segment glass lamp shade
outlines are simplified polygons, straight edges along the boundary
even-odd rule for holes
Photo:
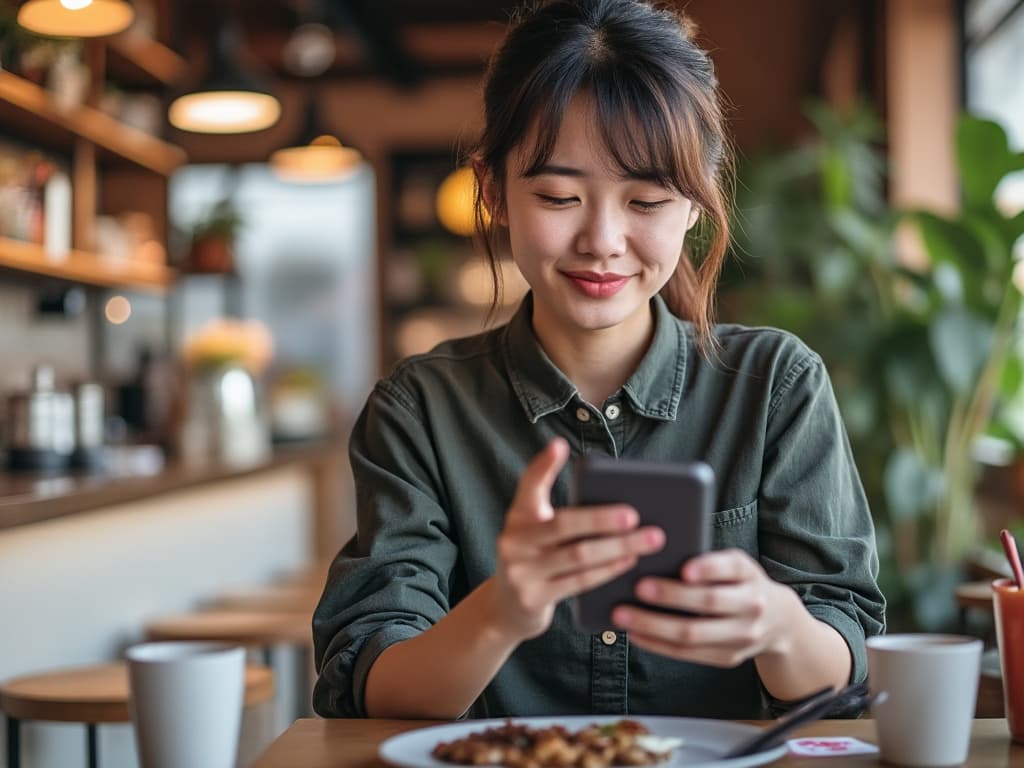
[[[169,122],[179,130],[213,134],[229,134],[253,132],[268,128],[276,123],[281,113],[280,101],[239,65],[236,56],[240,47],[240,30],[236,21],[221,25],[204,82],[193,91],[182,95],[173,101],[168,112]]]
[[[280,180],[297,183],[333,182],[343,180],[352,174],[361,162],[361,154],[355,149],[343,146],[334,136],[323,135],[316,138],[309,144],[277,150],[270,156],[270,164],[273,172]]]
[[[201,133],[226,134],[251,132],[265,129],[277,122],[281,112],[280,102],[270,94],[245,90],[210,90],[187,94],[176,99],[169,108],[168,117],[170,123],[181,130]]]
[[[128,28],[134,19],[134,11],[131,5],[123,0],[29,0],[18,10],[17,23],[24,28],[39,35],[63,37],[98,37],[116,34]]]
[[[438,188],[435,205],[438,219],[444,227],[455,234],[468,237],[475,233],[475,199],[477,180],[471,167],[465,166],[455,170],[444,179]],[[485,224],[490,220],[485,211]]]

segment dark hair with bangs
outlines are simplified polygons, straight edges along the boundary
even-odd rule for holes
[[[703,244],[702,254],[682,254],[677,270],[661,292],[674,315],[694,323],[699,346],[706,353],[712,348],[713,294],[729,241],[728,206],[724,180],[730,159],[714,68],[707,54],[691,41],[689,24],[681,14],[637,0],[551,0],[521,13],[492,59],[485,82],[485,130],[472,156],[479,167],[496,179],[495,214],[504,208],[503,188],[509,158],[536,126],[536,143],[521,172],[530,176],[546,164],[553,150],[565,111],[578,94],[590,98],[606,147],[623,174],[651,179],[679,191],[699,209],[698,238]],[[481,189],[476,197],[476,222],[486,247],[494,283],[492,314],[500,304],[502,287],[497,255],[507,235],[494,216],[488,221]]]

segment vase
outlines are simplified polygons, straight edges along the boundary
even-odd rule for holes
[[[213,462],[231,466],[247,466],[259,463],[270,456],[270,433],[256,382],[251,373],[239,363],[224,364],[198,367],[190,372],[187,390],[186,415],[182,427],[180,442],[182,458],[187,464],[202,465]]]

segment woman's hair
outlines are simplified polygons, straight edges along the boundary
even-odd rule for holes
[[[713,293],[729,241],[729,215],[725,179],[730,168],[729,151],[713,66],[707,54],[692,42],[686,18],[674,11],[656,8],[641,0],[550,0],[522,13],[491,60],[485,83],[485,129],[472,157],[496,181],[491,213],[500,213],[505,206],[504,186],[509,158],[535,129],[536,142],[522,169],[513,170],[527,175],[540,169],[551,156],[566,109],[576,95],[586,96],[593,105],[602,138],[615,163],[626,174],[649,178],[681,192],[701,212],[696,231],[704,254],[692,261],[686,252],[662,293],[674,314],[693,323],[700,348],[706,352],[712,347]],[[507,234],[486,211],[481,189],[476,196],[476,228],[482,234],[494,280],[493,313],[500,303],[502,289],[498,253]]]

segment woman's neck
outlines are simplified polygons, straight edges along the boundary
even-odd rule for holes
[[[552,314],[535,305],[533,311],[533,329],[545,353],[576,387],[584,400],[599,407],[609,397],[622,387],[639,365],[652,340],[654,332],[654,316],[649,307],[613,327],[599,330],[580,330],[569,333]]]

